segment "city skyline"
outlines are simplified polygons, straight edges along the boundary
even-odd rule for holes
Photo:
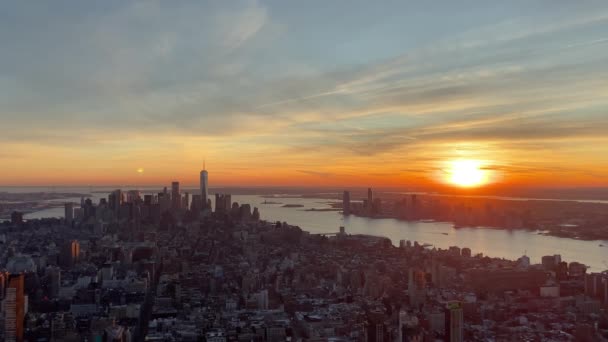
[[[6,4],[0,15],[0,41],[5,52],[0,57],[0,185],[67,185],[161,184],[174,177],[186,184],[198,184],[198,179],[188,170],[199,169],[204,154],[214,174],[214,184],[268,186],[350,186],[363,183],[376,187],[434,186],[459,177],[445,176],[445,169],[460,161],[478,163],[484,183],[506,186],[608,186],[608,145],[606,111],[608,41],[605,32],[608,10],[602,2],[573,3],[544,1],[496,4],[474,1],[456,4],[426,5],[399,2],[378,6],[365,2],[324,4],[323,11],[271,1],[248,1],[230,4],[187,2],[169,5],[160,2],[110,1],[92,6],[68,2],[70,11],[56,11],[60,3],[37,5],[22,3]]]

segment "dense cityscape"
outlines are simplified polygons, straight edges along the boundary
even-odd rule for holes
[[[562,260],[559,251],[535,261],[524,255],[516,261],[483,256],[462,245],[439,250],[423,242],[403,240],[396,247],[388,238],[348,233],[348,227],[329,227],[327,234],[312,234],[287,222],[260,221],[260,212],[248,204],[231,202],[231,194],[215,194],[215,202],[208,195],[208,171],[202,170],[198,194],[181,193],[179,181],[155,194],[141,194],[138,190],[114,191],[97,203],[84,197],[79,205],[65,203],[65,217],[27,220],[17,211],[0,226],[1,262],[5,267],[0,277],[0,294],[2,298],[2,338],[7,341],[433,341],[597,341],[608,338],[608,273],[589,273],[586,266],[573,260]],[[344,192],[343,214],[377,214],[380,206],[370,188],[367,201],[350,203],[350,193]]]

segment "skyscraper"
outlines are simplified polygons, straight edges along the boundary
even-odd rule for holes
[[[69,202],[66,202],[64,206],[65,211],[64,218],[65,216],[65,221],[67,225],[71,225],[73,220],[73,216],[74,212],[73,203]]]
[[[222,194],[216,193],[215,196],[215,212],[218,213],[226,213],[231,207],[231,195],[229,194]]]
[[[110,209],[114,212],[114,216],[117,218],[119,217],[119,213],[121,204],[124,202],[124,195],[120,189],[118,189],[109,194],[108,199],[108,205]],[[84,205],[84,201],[82,201],[81,207],[85,206]]]
[[[24,282],[24,274],[9,274],[7,291],[4,303],[5,317],[5,341],[9,341],[22,342],[24,330],[23,328],[25,309]]]
[[[203,209],[207,207],[208,199],[208,174],[204,164],[203,169],[200,173],[200,187],[202,199]]]
[[[172,208],[174,210],[179,210],[181,207],[182,201],[181,197],[180,190],[179,182],[175,181],[173,182],[172,183],[172,190],[171,194]]]
[[[350,215],[350,192],[348,191],[344,191],[343,196],[343,215]]]
[[[463,312],[462,303],[457,301],[453,301],[446,304],[445,315],[445,329],[446,341],[451,342],[463,342]]]

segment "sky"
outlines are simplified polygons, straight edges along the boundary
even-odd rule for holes
[[[333,1],[58,1],[38,2],[14,1],[0,4],[0,185],[165,184],[173,180],[195,185],[205,159],[211,185],[402,186],[444,183],[446,169],[454,160],[476,160],[494,184],[521,186],[608,186],[608,4],[604,1],[448,1],[434,2],[337,0]]]

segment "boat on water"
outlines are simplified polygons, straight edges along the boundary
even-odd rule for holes
[[[282,204],[279,202],[277,202],[264,200],[265,201],[261,203],[263,204]]]

